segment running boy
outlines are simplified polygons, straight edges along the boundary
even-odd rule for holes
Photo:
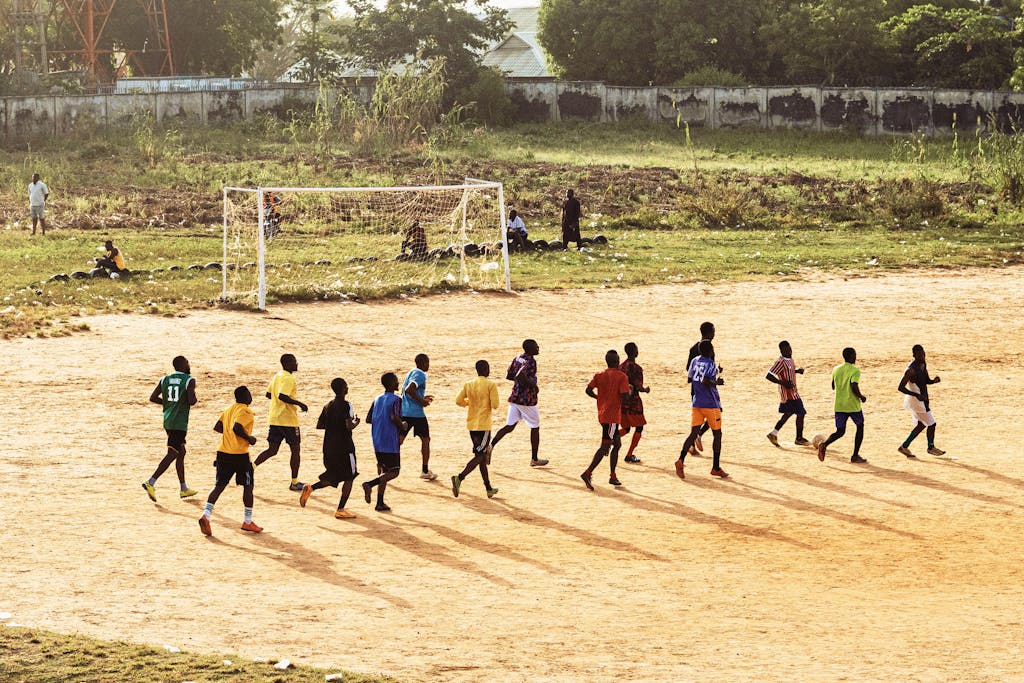
[[[185,499],[196,495],[197,491],[189,488],[186,483],[184,461],[186,451],[185,446],[190,407],[196,404],[195,380],[190,374],[190,364],[184,356],[177,356],[171,361],[175,372],[167,375],[160,380],[148,400],[163,407],[163,425],[167,435],[167,452],[150,478],[142,486],[151,500],[156,503],[155,483],[174,461],[180,486],[180,498]]]
[[[478,376],[475,380],[465,383],[455,400],[456,404],[462,407],[468,407],[467,416],[467,425],[471,439],[473,456],[460,474],[452,477],[452,491],[454,496],[458,497],[462,481],[478,466],[480,471],[488,498],[497,494],[498,489],[491,486],[488,472],[489,458],[491,450],[490,441],[493,411],[499,407],[497,385],[489,379],[489,364],[484,360],[478,360],[475,365]]]
[[[263,529],[252,520],[253,507],[254,469],[248,452],[250,445],[255,445],[257,439],[251,435],[254,424],[254,413],[249,407],[253,399],[248,387],[240,386],[234,390],[235,403],[223,412],[214,427],[214,431],[222,434],[215,463],[216,471],[216,482],[208,497],[203,514],[198,521],[202,533],[208,536],[212,535],[210,520],[215,504],[223,491],[234,476],[236,484],[243,487],[244,520],[241,529],[259,534]]]
[[[255,460],[254,466],[258,466],[278,453],[282,441],[288,442],[291,453],[290,462],[291,476],[290,491],[302,491],[305,485],[298,480],[300,461],[300,435],[298,411],[307,412],[308,406],[297,399],[297,386],[294,374],[298,369],[296,357],[292,354],[283,354],[280,359],[282,370],[277,373],[268,385],[266,396],[270,401],[269,415],[268,446]]]
[[[844,363],[835,367],[832,374],[832,387],[835,392],[834,406],[836,431],[818,446],[818,460],[824,461],[828,445],[845,435],[847,421],[851,419],[856,427],[853,453],[850,459],[851,463],[867,463],[866,459],[862,458],[859,453],[863,438],[864,419],[861,405],[867,399],[859,390],[860,370],[856,366],[856,350],[848,346],[842,352]]]
[[[547,465],[549,460],[538,458],[539,444],[539,423],[537,365],[535,358],[539,353],[539,346],[535,340],[527,339],[522,342],[523,352],[512,361],[506,373],[506,378],[514,382],[513,388],[508,400],[509,406],[507,422],[495,435],[491,443],[492,449],[505,436],[514,430],[519,421],[525,421],[530,428],[531,454],[531,466],[535,467]]]
[[[638,355],[638,348],[635,343],[631,342],[625,345],[626,360],[622,362],[619,368],[626,376],[630,384],[630,394],[622,403],[620,438],[634,429],[634,433],[627,454],[623,460],[628,463],[641,463],[640,459],[634,456],[634,452],[641,438],[646,421],[641,393],[649,393],[651,388],[644,386],[643,368],[635,362]]]
[[[772,431],[767,434],[768,441],[779,448],[778,433],[791,416],[795,415],[796,434],[795,445],[805,445],[809,443],[803,436],[804,421],[806,412],[798,392],[796,382],[796,375],[805,373],[803,368],[797,368],[792,358],[792,349],[788,341],[783,340],[779,344],[780,356],[771,367],[766,375],[768,381],[778,385],[780,400],[778,411],[782,416],[778,421]]]
[[[713,345],[710,340],[702,340],[698,346],[698,355],[690,364],[687,374],[693,393],[692,400],[691,431],[684,442],[679,458],[675,464],[676,473],[679,478],[685,479],[684,466],[685,457],[699,436],[703,425],[707,424],[713,433],[713,466],[710,475],[726,478],[729,476],[720,466],[722,434],[721,403],[717,387],[725,384],[719,374],[720,368],[716,365]]]
[[[358,475],[352,431],[361,421],[355,416],[352,406],[345,399],[349,387],[343,378],[335,378],[330,385],[336,397],[324,406],[315,428],[324,430],[323,451],[323,461],[325,470],[319,477],[319,482],[305,485],[299,499],[300,505],[304,508],[313,490],[337,486],[342,483],[341,496],[334,517],[340,519],[356,518],[355,514],[347,510],[346,506],[354,480]]]
[[[607,369],[594,375],[585,390],[586,395],[597,400],[598,419],[602,430],[601,442],[588,468],[581,474],[581,478],[589,490],[593,491],[592,474],[606,454],[609,454],[610,473],[609,484],[616,486],[622,486],[616,475],[616,468],[621,442],[619,431],[619,423],[622,413],[622,404],[630,396],[630,383],[626,376],[619,368],[619,354],[614,350],[609,350],[605,356]]]
[[[912,349],[913,359],[908,366],[898,386],[898,391],[905,394],[904,407],[911,412],[915,425],[907,438],[897,450],[908,458],[916,457],[909,449],[910,445],[920,432],[926,429],[928,447],[927,453],[938,456],[946,454],[943,450],[936,448],[934,443],[935,439],[936,421],[930,410],[928,385],[940,382],[940,376],[930,377],[927,370],[925,349],[920,345],[914,345]]]
[[[387,483],[398,476],[400,471],[400,450],[401,438],[408,430],[408,426],[401,418],[401,399],[396,393],[398,389],[398,377],[389,371],[380,378],[385,391],[375,398],[367,414],[366,422],[372,425],[371,434],[378,467],[381,474],[374,479],[362,484],[366,503],[370,504],[372,489],[378,486],[376,510],[384,513],[392,509],[384,503],[384,496]]]
[[[701,335],[701,340],[693,345],[689,350],[686,367],[688,371],[694,359],[700,356],[699,347],[701,342],[706,341],[713,341],[716,332],[714,324],[710,322],[703,322],[699,328]],[[705,434],[710,427],[709,423],[705,422],[701,427],[700,431],[694,440],[690,450],[690,455],[696,455],[698,451],[703,452],[702,435]],[[688,375],[687,382],[691,384],[691,398],[694,394],[695,389]]]
[[[424,409],[432,403],[434,396],[426,395],[427,373],[430,364],[429,357],[423,353],[419,353],[414,360],[416,367],[409,371],[405,377],[403,384],[403,392],[401,401],[402,411],[402,418],[409,426],[413,434],[421,439],[422,470],[420,475],[421,479],[433,481],[438,476],[429,470],[430,446],[430,438],[429,425]]]

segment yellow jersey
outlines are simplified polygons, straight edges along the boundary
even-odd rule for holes
[[[248,441],[234,433],[233,428],[236,423],[241,425],[250,436],[254,426],[254,414],[247,404],[235,403],[221,414],[220,421],[223,431],[218,451],[223,453],[234,454],[248,454],[250,445]]]
[[[125,262],[122,254],[119,250],[115,249],[115,250],[107,252],[107,258],[113,261],[118,270],[125,270],[126,268]]]
[[[492,426],[492,411],[499,407],[497,385],[487,378],[478,376],[475,380],[466,383],[456,398],[457,406],[468,407],[467,418],[467,428],[471,431],[490,431]]]
[[[293,373],[282,369],[273,377],[266,391],[270,394],[269,425],[275,426],[299,427],[298,406],[283,402],[278,397],[283,394],[297,401],[297,386]]]

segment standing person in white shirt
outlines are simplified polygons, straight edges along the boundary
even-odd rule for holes
[[[37,224],[41,224],[42,234],[45,235],[46,228],[45,213],[45,203],[49,194],[49,190],[46,184],[41,181],[38,172],[32,175],[32,181],[28,186],[30,209],[30,214],[32,221],[32,235],[36,233]]]
[[[510,247],[514,246],[525,251],[528,247],[527,243],[528,233],[525,224],[522,218],[518,215],[517,211],[513,209],[509,214],[507,224],[507,236]]]

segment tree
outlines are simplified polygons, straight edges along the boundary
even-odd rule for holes
[[[349,48],[357,63],[371,68],[386,69],[410,57],[428,60],[444,59],[449,102],[453,94],[465,89],[478,78],[478,69],[485,48],[506,35],[511,26],[505,10],[490,5],[485,1],[472,5],[465,0],[388,0],[380,9],[373,0],[350,0],[349,4],[355,12],[355,19],[345,32]]]
[[[343,25],[335,19],[331,11],[332,0],[293,0],[292,11],[300,17],[299,39],[295,46],[295,52],[299,60],[296,65],[298,78],[309,83],[313,83],[336,76],[342,67],[342,59],[339,52],[343,42],[342,35],[344,31]]]

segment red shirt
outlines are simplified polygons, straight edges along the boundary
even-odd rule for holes
[[[622,394],[629,394],[630,386],[627,376],[617,368],[609,368],[594,375],[587,387],[597,390],[597,406],[599,422],[603,424],[620,424]]]

